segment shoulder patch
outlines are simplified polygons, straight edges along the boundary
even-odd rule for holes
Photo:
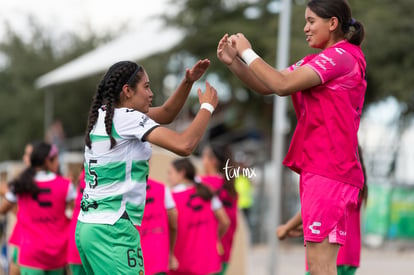
[[[295,64],[295,67],[299,67],[304,63],[304,59],[303,59],[299,61]]]
[[[148,121],[149,117],[145,115],[142,115],[139,123],[139,126],[144,127],[145,127],[146,122]]]

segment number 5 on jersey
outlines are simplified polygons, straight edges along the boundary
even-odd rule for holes
[[[93,170],[92,165],[93,164],[97,164],[97,160],[95,159],[90,159],[88,163],[88,172],[90,177],[87,178],[91,179],[92,177],[92,180],[88,180],[89,187],[92,189],[96,188],[96,187],[98,184],[98,176],[96,172],[96,171]]]

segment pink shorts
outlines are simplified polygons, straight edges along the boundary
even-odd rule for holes
[[[328,237],[330,243],[334,243],[344,245],[346,239],[348,218],[351,209],[357,206],[359,193],[359,189],[353,185],[347,184],[321,176],[302,171],[300,178],[300,189],[301,211],[303,224],[304,242],[321,242]]]

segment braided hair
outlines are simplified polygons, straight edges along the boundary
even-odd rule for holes
[[[115,105],[120,101],[120,94],[124,85],[127,84],[134,89],[141,80],[144,70],[142,67],[134,62],[126,61],[120,61],[111,66],[100,82],[98,86],[90,108],[86,130],[85,137],[85,144],[90,150],[92,146],[90,137],[90,133],[97,121],[99,113],[99,108],[104,107],[106,112],[105,119],[105,126],[106,132],[110,138],[111,149],[116,145],[116,141],[112,134],[113,118]]]

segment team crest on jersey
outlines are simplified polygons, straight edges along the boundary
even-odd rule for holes
[[[304,59],[303,59],[299,61],[295,64],[295,67],[299,67],[304,63]]]
[[[144,115],[141,117],[141,121],[139,122],[139,126],[144,127],[149,118],[148,116]]]

